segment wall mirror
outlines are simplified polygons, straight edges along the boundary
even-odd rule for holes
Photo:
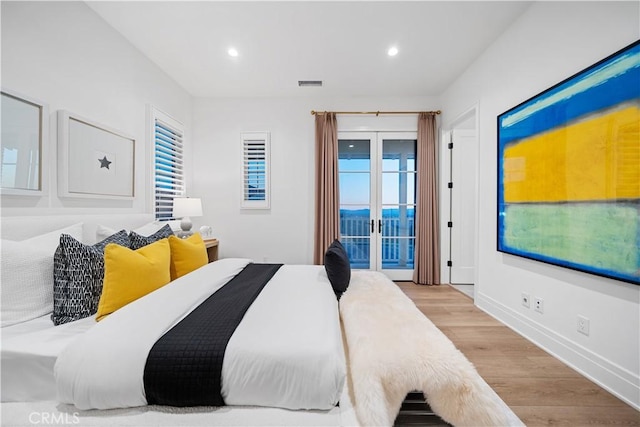
[[[48,136],[48,106],[40,101],[2,89],[0,110],[1,114],[0,191],[2,195],[30,195],[39,196],[44,194],[45,186],[45,179],[43,159],[46,159],[46,152]]]

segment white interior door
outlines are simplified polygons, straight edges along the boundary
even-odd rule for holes
[[[450,152],[451,158],[451,181],[453,185],[451,192],[451,236],[450,259],[451,263],[450,274],[450,282],[454,284],[473,284],[475,275],[476,225],[476,186],[477,142],[475,130],[459,129],[453,129],[451,133],[453,148]]]
[[[415,190],[416,174],[415,149],[417,136],[415,132],[340,132],[338,136],[339,142],[340,229],[342,242],[348,253],[352,268],[382,271],[393,280],[410,280],[413,276],[415,237]]]

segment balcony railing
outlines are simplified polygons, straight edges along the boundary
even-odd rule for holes
[[[413,215],[401,217],[397,214],[383,214],[382,223],[382,246],[381,250],[383,269],[412,269],[414,265],[414,248],[415,236],[414,219]],[[343,244],[349,256],[350,261],[353,268],[370,268],[370,254],[371,220],[368,214],[358,215],[341,211],[340,226]],[[374,222],[374,232],[377,233],[379,225]]]

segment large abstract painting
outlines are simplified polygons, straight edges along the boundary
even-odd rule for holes
[[[640,40],[575,75],[498,116],[498,250],[504,252],[640,285]]]

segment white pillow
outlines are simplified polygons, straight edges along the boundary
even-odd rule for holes
[[[0,299],[1,303],[0,318],[0,326],[4,327],[23,322],[51,313],[53,309],[53,257],[58,246],[61,234],[68,234],[77,239],[82,239],[82,222],[66,228],[44,234],[19,242],[7,240],[1,240],[0,257]]]
[[[131,230],[126,229],[127,233],[133,231],[138,234],[145,237],[153,234],[165,225],[169,223],[173,230],[173,225],[171,221],[168,222],[154,221],[149,223],[135,229]],[[98,224],[96,230],[96,241],[99,242],[121,230],[115,230],[111,228]]]
[[[1,257],[1,283],[0,287],[1,309],[0,321],[2,327],[8,326],[30,320],[52,312],[53,308],[53,253],[38,246],[6,240],[2,240]]]
[[[40,235],[21,241],[23,243],[28,243],[50,250],[52,257],[60,242],[60,234],[66,234],[70,235],[77,240],[83,242],[83,223],[78,223],[73,225],[57,230]]]

